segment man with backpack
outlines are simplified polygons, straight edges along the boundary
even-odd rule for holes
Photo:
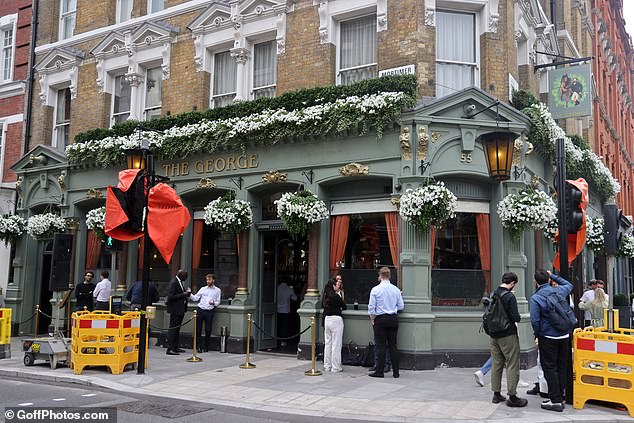
[[[558,276],[554,275],[549,271],[538,269],[535,273],[534,278],[537,289],[530,299],[530,318],[538,344],[540,361],[548,387],[549,399],[541,404],[542,409],[561,412],[565,409],[563,391],[566,383],[569,342],[569,333],[577,322],[566,298],[572,292],[573,286],[570,282]],[[551,278],[558,285],[554,287],[548,283]]]
[[[520,373],[520,346],[516,323],[521,320],[516,299],[512,291],[518,282],[518,276],[512,272],[507,272],[502,277],[502,284],[495,290],[485,311],[483,324],[486,332],[491,338],[490,344],[492,359],[491,386],[494,393],[492,400],[495,404],[505,401],[508,407],[523,407],[527,405],[528,401],[517,396],[517,389]],[[507,379],[508,399],[501,394],[501,382],[503,370],[506,365]]]

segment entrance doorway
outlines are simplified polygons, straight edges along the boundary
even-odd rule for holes
[[[38,322],[38,334],[44,334],[48,333],[49,326],[53,320],[49,316],[53,316],[53,308],[50,300],[53,298],[53,292],[49,289],[52,260],[52,241],[47,241],[42,254],[42,262],[39,287],[40,287],[39,294],[35,304],[39,304],[41,313],[39,313]]]
[[[260,292],[259,325],[262,329],[258,334],[258,341],[259,349],[274,350],[296,355],[299,336],[291,336],[298,334],[300,330],[300,320],[297,311],[306,291],[308,272],[308,240],[294,241],[286,231],[261,232],[261,267],[262,271]],[[283,282],[292,289],[292,291],[280,286]],[[277,338],[292,337],[286,340],[277,340]],[[290,295],[284,295],[285,289]]]

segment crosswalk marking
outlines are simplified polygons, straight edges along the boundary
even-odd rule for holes
[[[28,403],[21,403],[17,405],[19,406],[29,406],[35,404],[31,402],[26,402]]]
[[[85,397],[90,397],[98,395],[94,393],[90,393],[88,394],[83,394],[80,396]]]
[[[51,400],[59,402],[60,401],[64,401],[67,399],[63,398],[54,398]]]

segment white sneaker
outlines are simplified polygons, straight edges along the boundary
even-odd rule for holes
[[[484,375],[480,370],[479,370],[475,372],[474,375],[476,382],[479,386],[483,387],[485,386]]]
[[[530,386],[530,384],[524,381],[520,380],[518,383],[518,387],[521,387],[522,388]]]

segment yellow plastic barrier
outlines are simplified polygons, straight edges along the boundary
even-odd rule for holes
[[[80,374],[86,366],[108,366],[112,374],[121,374],[127,365],[137,363],[138,355],[140,324],[140,312],[128,312],[121,316],[107,312],[94,311],[96,312],[79,311],[72,314],[72,333],[71,366],[76,374]]]
[[[11,330],[12,312],[12,308],[0,308],[0,345],[10,344],[11,340]]]
[[[599,328],[588,327],[582,330],[577,328],[574,332],[574,369],[573,406],[577,409],[582,409],[587,400],[597,400],[621,404],[628,408],[630,415],[634,417],[634,330],[618,328],[618,310],[614,310],[615,327],[613,332],[607,332],[607,326]],[[608,322],[608,310],[606,310],[604,321]]]

